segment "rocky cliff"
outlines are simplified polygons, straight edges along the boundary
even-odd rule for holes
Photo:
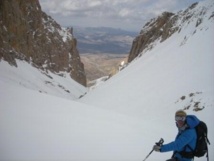
[[[20,59],[28,62],[40,69],[45,71],[47,70],[58,74],[62,71],[69,72],[71,77],[76,81],[85,86],[86,86],[86,79],[84,70],[84,66],[80,59],[78,51],[76,47],[77,43],[76,39],[72,36],[72,29],[64,29],[58,24],[49,16],[45,14],[42,10],[38,0],[1,0],[0,3],[0,59],[6,60],[9,63],[14,66],[17,66],[16,59]]]
[[[156,42],[162,42],[176,32],[180,32],[182,29],[183,24],[187,24],[194,19],[197,19],[195,26],[198,27],[202,21],[203,16],[206,12],[206,8],[202,7],[198,10],[194,10],[194,9],[198,4],[199,3],[195,3],[186,9],[186,10],[178,12],[177,14],[166,12],[163,13],[158,17],[150,20],[150,22],[146,23],[142,29],[140,33],[133,41],[131,49],[129,54],[128,61],[129,62],[130,62],[138,56],[150,49],[154,46]]]

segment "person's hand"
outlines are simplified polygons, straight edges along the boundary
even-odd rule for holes
[[[154,145],[153,148],[154,151],[159,152],[160,152],[161,146],[157,145]]]

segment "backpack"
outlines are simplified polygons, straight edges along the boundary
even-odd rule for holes
[[[195,149],[193,149],[188,145],[185,146],[188,147],[193,152],[187,152],[183,151],[180,153],[183,157],[188,158],[201,157],[205,155],[206,153],[207,155],[207,160],[208,158],[208,144],[210,144],[210,143],[207,136],[208,131],[206,123],[205,123],[202,121],[200,121],[198,125],[195,128],[197,136],[196,145]]]

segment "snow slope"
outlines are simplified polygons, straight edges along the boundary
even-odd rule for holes
[[[142,139],[154,138],[158,138],[158,136],[167,137],[166,143],[174,139],[176,131],[173,119],[175,110],[189,108],[188,113],[197,115],[200,118],[208,123],[210,140],[213,140],[213,117],[211,116],[214,112],[214,51],[213,40],[214,30],[214,22],[213,18],[214,6],[213,1],[206,1],[201,3],[193,10],[197,16],[193,17],[188,23],[177,22],[182,29],[179,33],[176,33],[171,37],[162,43],[156,42],[157,43],[154,49],[145,53],[133,62],[124,70],[101,86],[90,92],[83,98],[80,101],[97,107],[140,119],[149,124],[150,128],[146,128]],[[204,110],[197,112],[193,111],[198,101],[201,108],[205,107]],[[198,27],[196,25],[199,18],[203,18],[201,23]],[[205,16],[198,15],[201,11],[206,12]],[[185,96],[186,100],[179,99],[183,96]],[[147,144],[144,150],[150,148]],[[193,97],[190,97],[191,93],[195,93]],[[214,160],[212,153],[210,153],[213,159],[209,160]],[[157,126],[162,128],[157,128]]]
[[[197,22],[197,18],[193,19],[190,24],[182,24],[182,31],[176,33],[172,36],[162,43],[157,42],[155,48],[142,54],[143,56],[138,58],[133,62],[124,70],[108,81],[103,85],[98,87],[87,94],[81,101],[82,102],[121,113],[134,116],[141,117],[149,112],[147,109],[152,109],[151,114],[161,106],[166,107],[170,104],[171,105],[182,96],[197,92],[201,93],[200,96],[207,95],[213,96],[214,88],[214,48],[213,44],[214,40],[213,38],[214,32],[214,21],[213,16],[211,20],[209,15],[212,15],[214,10],[214,5],[212,1],[212,6],[203,20],[203,23],[197,27],[195,25]],[[151,115],[146,115],[150,118]],[[206,105],[206,103],[201,100]]]
[[[68,80],[64,72],[65,78],[58,77],[50,73],[43,74],[24,62],[19,62],[19,68],[12,67],[2,60],[0,65],[0,161],[104,161],[136,161],[143,160],[151,150],[154,143],[162,137],[167,143],[173,140],[177,132],[174,120],[174,114],[176,110],[186,107],[188,107],[187,113],[196,115],[207,123],[209,131],[208,135],[211,143],[209,147],[209,152],[210,161],[214,160],[213,146],[214,138],[213,116],[214,110],[214,48],[213,44],[214,26],[214,22],[213,18],[209,19],[214,10],[213,5],[205,5],[210,7],[202,23],[197,28],[195,24],[197,20],[195,19],[188,25],[184,23],[180,33],[177,33],[162,43],[157,42],[156,46],[152,50],[145,53],[116,75],[90,92],[78,101],[73,101],[87,90],[78,86],[74,81]],[[168,159],[172,153],[161,153],[153,152],[147,160],[150,161],[158,161]],[[206,107],[202,110],[197,112],[194,111],[197,101],[200,108]],[[199,159],[195,157],[195,161],[206,161],[205,157]],[[200,6],[213,1],[205,1],[200,4]],[[64,90],[72,91],[70,94]]]
[[[23,87],[29,89],[37,91],[41,93],[44,93],[56,96],[74,100],[75,99],[77,99],[87,91],[87,89],[83,86],[76,82],[70,77],[69,73],[63,72],[55,74],[48,71],[45,71],[39,70],[32,65],[24,61],[16,60],[18,68],[11,66],[6,62],[2,60],[0,60],[0,84],[3,85],[5,84],[10,85],[10,84]]]

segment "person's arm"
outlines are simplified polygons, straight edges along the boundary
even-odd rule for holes
[[[186,130],[177,137],[176,140],[170,143],[162,145],[160,149],[160,152],[176,151],[182,151],[183,148],[190,142],[191,142],[192,138],[192,136],[195,136],[191,133],[193,133],[193,130],[189,129],[187,130]]]

